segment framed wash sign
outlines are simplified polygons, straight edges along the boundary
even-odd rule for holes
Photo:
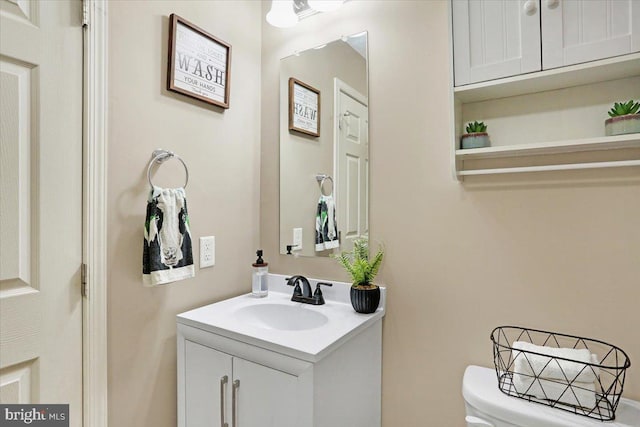
[[[171,14],[170,21],[168,75],[167,89],[176,92],[180,93],[223,108],[229,108],[229,90],[231,46],[175,14]]]
[[[320,137],[320,92],[321,91],[292,77],[289,80],[289,130],[292,130],[316,137]]]

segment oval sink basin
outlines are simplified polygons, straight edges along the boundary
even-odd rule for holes
[[[327,323],[328,317],[323,314],[298,305],[272,304],[257,304],[240,308],[235,312],[239,320],[261,328],[288,331],[294,331],[307,330],[317,328]]]

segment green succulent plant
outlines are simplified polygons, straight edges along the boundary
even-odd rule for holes
[[[486,126],[483,122],[474,121],[473,123],[469,122],[466,127],[466,132],[469,133],[481,133],[486,132],[487,128],[487,124]]]
[[[615,117],[627,115],[632,114],[636,114],[640,109],[640,103],[630,100],[626,103],[622,102],[615,102],[608,114],[611,117]]]
[[[352,251],[345,251],[337,255],[331,255],[350,275],[352,280],[353,286],[368,287],[373,287],[372,282],[379,270],[384,254],[384,250],[380,248],[374,257],[370,261],[369,256],[369,248],[368,239],[359,239],[354,241],[354,245]]]

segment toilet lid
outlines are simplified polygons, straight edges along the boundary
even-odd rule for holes
[[[525,426],[534,425],[543,425],[547,427],[576,427],[580,426],[589,427],[640,427],[640,402],[621,398],[616,413],[616,419],[612,422],[604,422],[578,415],[554,408],[506,395],[499,390],[495,370],[477,366],[468,366],[464,374],[463,383],[463,397],[468,404],[486,415],[517,425]]]

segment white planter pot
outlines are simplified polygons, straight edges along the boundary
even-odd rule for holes
[[[461,140],[461,149],[481,148],[490,146],[490,141],[488,133],[484,132],[480,132],[478,133],[471,133],[462,135]]]
[[[631,114],[622,116],[609,118],[605,122],[605,134],[608,136],[625,134],[634,133],[640,133],[640,114]]]

